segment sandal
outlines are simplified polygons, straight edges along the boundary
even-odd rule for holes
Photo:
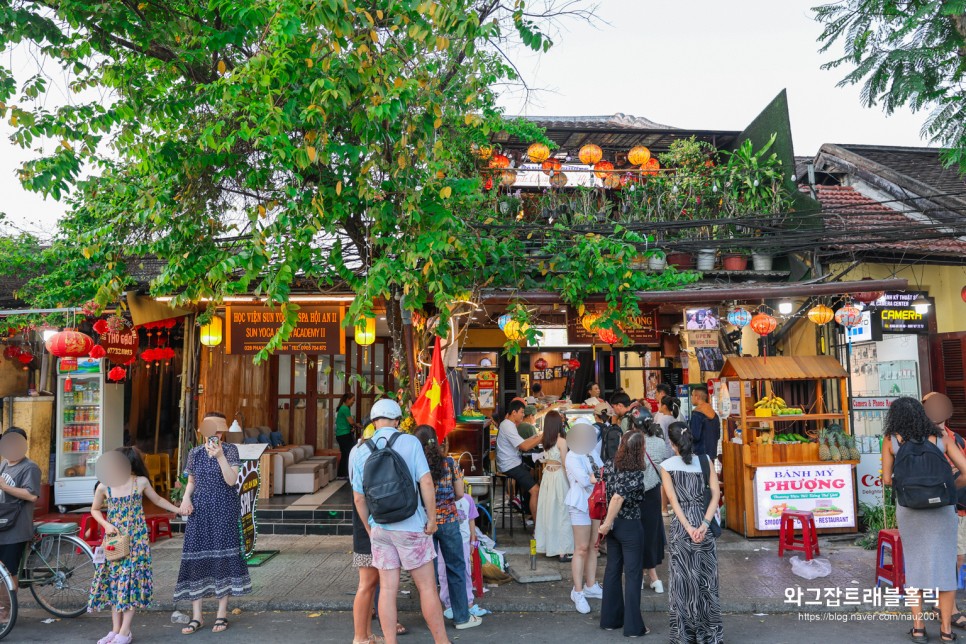
[[[187,635],[193,634],[199,630],[203,627],[203,623],[197,620],[191,620],[182,630],[182,634]]]
[[[396,626],[396,632],[397,636],[404,635],[408,634],[408,629],[403,625],[401,623],[397,623]]]
[[[228,629],[229,623],[227,618],[216,618],[212,630],[213,633],[219,633],[223,632]]]
[[[953,626],[957,628],[966,630],[966,616],[959,612],[953,614],[951,620]]]
[[[944,633],[940,630],[941,641],[946,642],[953,642],[957,641],[958,637],[955,633],[952,632],[948,633]]]
[[[914,642],[917,644],[928,644],[928,639],[925,628],[912,628],[908,633],[912,642]]]

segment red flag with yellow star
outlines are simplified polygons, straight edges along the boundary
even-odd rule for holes
[[[440,443],[455,426],[455,416],[452,397],[442,360],[442,352],[439,336],[435,341],[434,352],[429,376],[419,396],[412,406],[412,414],[417,425],[425,424],[434,427]]]

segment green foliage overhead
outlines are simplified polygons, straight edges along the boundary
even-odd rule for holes
[[[825,68],[851,68],[840,85],[862,84],[862,101],[867,106],[880,105],[888,115],[903,106],[916,111],[927,109],[930,113],[922,132],[934,141],[950,148],[946,159],[966,171],[966,0],[924,0],[913,2],[893,0],[846,0],[814,8],[817,19],[826,26],[820,38],[823,53],[837,45],[844,47],[843,55],[825,64]]]

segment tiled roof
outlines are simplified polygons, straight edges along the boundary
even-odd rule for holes
[[[553,128],[566,127],[592,130],[593,129],[670,130],[679,129],[671,126],[658,124],[646,118],[620,113],[607,116],[526,116],[518,117],[534,122],[544,128]]]
[[[816,187],[818,200],[823,206],[823,218],[831,247],[843,250],[868,251],[890,251],[894,253],[911,253],[917,255],[933,255],[937,254],[961,256],[966,255],[966,242],[953,238],[910,239],[904,241],[884,241],[884,238],[895,239],[918,234],[929,236],[930,232],[923,233],[923,227],[928,225],[863,195],[852,186],[838,185],[823,186]],[[869,244],[857,244],[851,243],[871,236]],[[844,236],[842,231],[853,231],[855,236]],[[808,186],[800,186],[801,192],[808,193]]]
[[[873,146],[845,144],[838,146],[892,171],[896,174],[896,183],[900,186],[927,198],[933,195],[941,195],[966,207],[966,177],[955,168],[946,167],[941,157],[943,150],[938,148],[885,146]],[[920,191],[924,187],[931,189],[924,194]]]

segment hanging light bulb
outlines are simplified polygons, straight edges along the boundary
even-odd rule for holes
[[[784,315],[788,315],[792,313],[793,308],[793,304],[789,301],[783,301],[779,303],[778,309],[780,314]]]
[[[929,312],[931,305],[928,299],[920,295],[911,304],[914,309],[918,314],[923,315]]]

